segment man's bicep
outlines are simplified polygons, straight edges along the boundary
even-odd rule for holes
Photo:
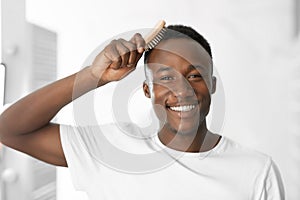
[[[267,175],[266,186],[268,194],[268,198],[266,199],[277,199],[284,200],[285,198],[285,193],[283,181],[278,166],[272,161],[271,160],[271,165]]]
[[[5,144],[6,145],[12,148],[27,154],[33,157],[53,165],[59,166],[63,166],[67,167],[67,163],[65,157],[62,147],[60,136],[59,125],[50,123],[46,126],[34,132],[27,134],[14,137],[9,137],[11,138],[6,139]]]

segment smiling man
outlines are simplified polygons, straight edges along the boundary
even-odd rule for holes
[[[77,73],[53,83],[21,99],[6,110],[0,117],[0,135],[1,142],[10,147],[53,165],[69,167],[74,185],[79,190],[86,191],[90,199],[125,200],[151,200],[155,199],[174,200],[196,199],[215,200],[239,200],[243,199],[256,200],[284,200],[284,192],[279,172],[271,158],[268,156],[243,147],[229,139],[207,130],[206,119],[210,106],[212,94],[216,91],[216,79],[213,75],[212,55],[209,44],[200,34],[190,27],[176,25],[169,26],[162,40],[155,48],[145,53],[145,64],[146,80],[142,86],[146,97],[150,98],[160,125],[153,136],[137,137],[131,136],[144,135],[141,129],[135,125],[130,123],[122,124],[118,123],[98,126],[67,126],[50,122],[60,109],[77,98],[88,92],[111,82],[120,80],[132,72],[144,52],[145,42],[140,34],[135,34],[130,41],[122,39],[114,40],[97,55],[92,64]]]
[[[146,71],[153,76],[149,77],[146,72],[147,81],[144,85],[144,91],[146,96],[150,98],[153,96],[154,104],[161,105],[160,107],[154,106],[154,108],[165,108],[164,111],[156,111],[158,118],[163,119],[158,113],[166,113],[166,121],[159,133],[160,140],[166,145],[174,149],[181,151],[196,152],[209,150],[216,146],[221,137],[208,131],[206,125],[206,117],[209,111],[211,99],[211,94],[215,92],[216,84],[216,78],[212,76],[213,67],[209,45],[205,39],[191,28],[180,26],[170,26],[168,31],[165,33],[163,41],[158,44],[156,48],[145,54]],[[198,43],[189,36],[180,32],[188,33],[200,42]],[[149,81],[153,85],[150,90]],[[203,49],[204,45],[208,50]]]

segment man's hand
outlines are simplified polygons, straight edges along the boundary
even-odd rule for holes
[[[112,81],[118,81],[126,76],[135,69],[136,66],[144,51],[145,43],[144,39],[142,37],[138,32],[128,41],[122,39],[114,40],[110,42],[110,44],[105,47],[96,57],[92,64],[91,68],[91,72],[93,76],[98,80],[98,86],[103,85]]]

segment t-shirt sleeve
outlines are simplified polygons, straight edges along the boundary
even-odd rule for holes
[[[87,180],[91,180],[90,174],[88,173],[90,165],[92,164],[90,155],[85,148],[82,142],[82,138],[81,136],[82,134],[79,128],[71,126],[64,125],[60,125],[60,135],[62,146],[66,159],[71,176],[72,181],[74,186],[76,190],[81,190],[82,192],[86,188],[89,181]]]
[[[275,163],[270,159],[269,159],[266,165],[265,171],[262,182],[262,188],[260,191],[260,195],[261,193],[259,200],[283,200],[285,199],[285,195],[283,183],[279,170]]]

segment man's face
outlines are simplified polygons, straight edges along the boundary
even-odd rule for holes
[[[195,134],[202,123],[205,122],[205,118],[208,113],[211,100],[210,94],[214,91],[215,83],[211,74],[212,72],[212,61],[209,55],[200,44],[190,39],[181,38],[179,39],[170,39],[163,41],[153,50],[149,56],[147,64],[149,69],[151,72],[153,80],[148,80],[154,84],[152,88],[145,84],[144,89],[146,96],[151,97],[154,104],[155,113],[163,124],[163,129],[174,133],[189,134]]]

